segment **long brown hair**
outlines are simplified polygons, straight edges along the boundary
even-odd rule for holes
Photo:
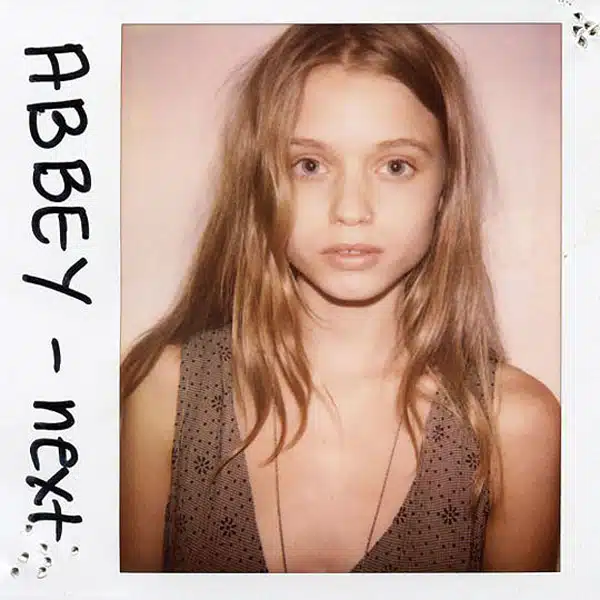
[[[471,428],[479,441],[480,457],[473,490],[477,496],[490,479],[496,451],[491,363],[504,357],[497,329],[489,282],[482,254],[481,217],[487,162],[481,148],[466,79],[454,55],[433,28],[414,24],[364,24],[356,25],[297,25],[289,27],[259,56],[250,63],[233,95],[234,103],[224,125],[220,151],[220,174],[216,185],[212,210],[181,296],[172,310],[136,343],[121,365],[121,399],[126,399],[142,381],[168,344],[180,344],[202,331],[231,325],[234,396],[252,401],[257,419],[239,451],[243,451],[256,437],[273,408],[281,423],[281,435],[270,460],[284,449],[287,439],[287,423],[280,381],[284,381],[301,409],[301,425],[288,445],[296,443],[306,429],[309,397],[314,387],[301,338],[299,314],[304,308],[285,252],[293,221],[289,174],[289,145],[307,76],[316,66],[337,65],[392,77],[405,84],[438,120],[448,162],[442,202],[430,248],[421,262],[405,276],[404,297],[398,312],[398,328],[408,360],[398,394],[399,418],[404,418],[417,453],[416,428],[423,428],[415,403],[422,375],[433,377],[444,403]]]

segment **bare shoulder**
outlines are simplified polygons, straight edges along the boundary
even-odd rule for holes
[[[160,390],[171,390],[178,385],[180,372],[181,348],[179,345],[167,345],[160,355],[156,363],[142,382],[138,390],[144,392],[157,389]]]
[[[556,398],[546,386],[535,378],[512,366],[500,365],[496,373],[497,425],[501,477],[496,481],[497,487],[486,529],[484,557],[484,569],[492,571],[549,571],[556,570],[559,534],[560,496],[560,406]]]
[[[169,345],[164,349],[153,367],[132,395],[125,400],[123,408],[124,420],[129,417],[139,421],[138,426],[148,427],[151,432],[158,433],[168,438],[164,441],[171,441],[176,410],[180,373],[181,349],[178,345]]]
[[[560,404],[549,388],[537,379],[518,368],[507,364],[498,365],[496,376],[496,393],[498,401],[498,432],[500,436],[500,442],[507,441],[514,443],[530,444],[535,439],[540,441],[550,438],[556,438],[560,433]]]
[[[160,571],[162,567],[163,535],[165,512],[171,486],[171,457],[175,430],[181,351],[178,346],[167,346],[151,370],[131,396],[125,399],[122,407],[120,469],[121,568],[125,571]]]

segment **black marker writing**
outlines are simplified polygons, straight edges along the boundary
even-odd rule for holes
[[[70,502],[73,498],[72,494],[56,486],[56,484],[62,481],[69,473],[69,469],[65,467],[61,467],[52,477],[47,480],[32,476],[25,477],[27,484],[32,487],[39,486],[40,488],[33,500],[35,505],[41,505],[44,499],[48,493],[52,493],[61,497]]]
[[[81,227],[81,235],[82,239],[89,239],[89,223],[86,211],[81,207],[71,207],[52,206],[40,208],[33,214],[31,227],[35,237],[42,243],[48,244],[51,241],[41,232],[41,220],[46,216],[52,214],[57,215],[58,221],[60,246],[63,251],[67,249],[67,215],[78,215]]]
[[[61,437],[57,439],[47,438],[36,439],[30,446],[30,455],[34,466],[39,472],[40,468],[39,450],[44,447],[54,447],[58,449],[59,464],[64,467],[72,468],[78,462],[78,452],[75,446]]]
[[[61,361],[61,355],[59,342],[56,338],[52,338],[51,342],[53,354],[54,363],[53,367],[56,374],[60,371]]]
[[[61,82],[73,80],[84,76],[89,73],[90,67],[87,57],[83,51],[82,45],[78,44],[66,44],[61,46],[26,48],[24,52],[26,56],[46,55],[50,62],[52,73],[44,75],[36,74],[29,75],[29,82],[53,82],[55,90],[59,90],[61,86]],[[65,73],[61,71],[58,57],[63,54],[68,54],[70,53],[76,55],[80,62],[81,66],[78,70]]]
[[[44,198],[54,202],[61,202],[68,198],[74,189],[80,192],[85,193],[91,189],[91,174],[89,168],[83,160],[77,160],[70,162],[44,162],[34,164],[33,171],[33,185],[37,192]],[[52,193],[47,190],[42,183],[42,176],[47,175],[52,171],[58,171],[63,181],[63,190],[57,194]],[[83,180],[81,183],[69,173],[75,170],[79,170]]]
[[[76,404],[72,401],[60,401],[56,402],[50,401],[37,401],[32,405],[37,409],[45,409],[57,413],[63,417],[63,422],[44,422],[42,423],[38,422],[34,423],[34,429],[39,430],[63,430],[71,428],[75,422],[73,415],[69,409],[74,408]]]
[[[63,252],[69,251],[69,223],[78,218],[81,240],[90,239],[90,223],[85,207],[57,205],[71,198],[73,192],[86,193],[92,189],[91,172],[84,160],[44,161],[34,163],[32,177],[33,187],[40,197],[54,204],[37,208],[31,217],[31,230],[36,240],[43,244],[50,244],[48,231],[52,222],[58,225],[58,240]],[[83,521],[81,515],[64,513],[59,501],[72,502],[74,498],[65,485],[71,470],[79,461],[79,453],[74,444],[62,437],[43,437],[33,440],[29,449],[32,465],[38,473],[41,469],[42,458],[46,463],[51,456],[59,460],[51,477],[30,475],[24,479],[28,486],[38,489],[33,499],[34,506],[42,506],[50,494],[56,497],[51,499],[52,511],[33,512],[28,516],[29,522],[50,521],[55,522],[55,537],[57,542],[61,540],[64,523],[77,524]],[[40,148],[48,150],[57,148],[66,136],[79,136],[87,130],[88,119],[83,100],[79,98],[70,100],[44,101],[27,105],[29,133],[34,143]],[[55,90],[59,90],[62,83],[83,77],[89,72],[91,66],[81,44],[67,44],[62,46],[32,47],[25,49],[25,56],[47,56],[51,73],[30,75],[29,81],[35,83],[52,83]],[[49,412],[33,424],[34,430],[67,432],[75,425],[74,410],[77,406],[73,400],[48,401],[38,400],[33,403],[34,409]],[[72,287],[72,280],[88,263],[87,258],[79,256],[66,270],[60,281],[31,274],[22,274],[23,281],[77,300],[86,305],[93,304],[90,296]],[[54,374],[60,373],[62,366],[61,345],[56,337],[51,342]],[[79,61],[80,67],[72,71],[62,71],[60,58],[72,53]],[[61,181],[61,187],[55,190],[51,183]]]
[[[86,130],[88,121],[86,112],[83,108],[83,100],[77,99],[68,101],[48,102],[32,104],[27,106],[29,113],[29,127],[31,136],[34,142],[42,148],[49,149],[58,146],[67,134],[75,136],[82,134]],[[38,116],[50,110],[50,117],[53,123],[57,126],[57,130],[54,136],[49,140],[43,140],[40,134],[38,126]],[[73,109],[77,114],[79,123],[75,126],[68,125],[65,117],[62,112],[63,109]]]
[[[22,278],[25,282],[45,287],[52,290],[60,292],[81,301],[86,304],[91,304],[92,300],[89,296],[70,287],[71,281],[75,274],[79,272],[87,263],[86,258],[81,258],[66,271],[61,283],[35,276],[24,274]]]
[[[58,543],[62,536],[63,523],[72,523],[76,524],[82,522],[82,517],[79,515],[66,515],[62,512],[60,504],[57,500],[53,499],[52,502],[54,510],[54,513],[40,512],[32,513],[28,515],[28,520],[33,523],[40,521],[45,521],[52,520],[56,522],[56,531],[55,538]]]

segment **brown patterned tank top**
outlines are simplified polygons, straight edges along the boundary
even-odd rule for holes
[[[231,335],[229,327],[194,335],[182,348],[181,370],[172,459],[172,483],[165,517],[164,570],[171,572],[267,572],[256,521],[246,460],[242,452],[215,479],[211,476],[220,463],[238,447],[241,439],[234,411],[231,368]],[[478,446],[471,432],[441,405],[434,403],[427,417],[419,462],[413,483],[392,524],[355,566],[351,572],[456,572],[481,570],[485,528],[489,507],[489,491],[485,488],[474,511],[470,510],[471,481],[478,459]]]

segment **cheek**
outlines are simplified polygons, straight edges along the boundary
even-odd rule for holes
[[[437,215],[439,202],[439,193],[437,189],[426,186],[408,186],[395,190],[390,188],[382,190],[379,196],[379,208],[378,213],[379,225],[384,228],[392,235],[396,232],[396,236],[404,240],[431,238]]]
[[[433,239],[438,211],[438,196],[424,196],[417,197],[404,197],[388,204],[382,203],[380,213],[380,236],[386,243],[387,249],[393,257],[392,264],[405,270],[412,268],[420,261],[430,248]]]
[[[300,268],[318,249],[318,240],[322,238],[321,234],[317,233],[316,228],[316,223],[311,226],[310,221],[302,219],[297,216],[293,226],[287,248],[287,255],[288,259],[295,267]]]
[[[300,224],[303,222],[309,222],[317,218],[321,219],[327,216],[331,200],[335,194],[335,183],[333,180],[327,181],[321,181],[299,182],[294,185],[292,191],[293,201],[296,218]]]
[[[431,245],[433,239],[434,225],[434,220],[427,220],[408,228],[397,228],[386,233],[385,236],[389,242],[386,247],[390,257],[390,267],[407,271],[419,263],[428,251]]]
[[[288,247],[288,257],[305,254],[316,248],[320,242],[327,239],[329,220],[329,191],[325,185],[301,185],[294,193],[294,217]]]

